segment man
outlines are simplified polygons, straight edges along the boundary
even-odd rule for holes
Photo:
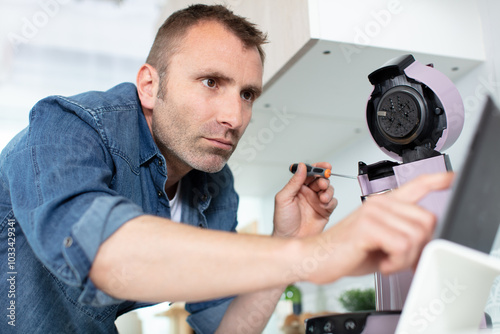
[[[106,92],[90,92],[72,97],[50,97],[39,102],[30,112],[30,125],[5,148],[0,158],[0,226],[2,263],[1,300],[8,319],[2,322],[2,333],[15,330],[21,333],[115,333],[114,321],[117,316],[138,307],[165,301],[187,301],[190,325],[199,333],[261,333],[284,287],[295,281],[330,282],[347,275],[361,275],[377,270],[388,273],[407,268],[415,264],[434,227],[435,217],[415,204],[429,192],[449,187],[451,175],[435,175],[423,177],[390,194],[369,200],[350,216],[326,232],[321,233],[336,205],[328,180],[307,178],[302,163],[289,183],[276,195],[273,236],[236,235],[235,231],[238,198],[233,188],[232,174],[226,164],[250,120],[253,102],[261,92],[264,55],[261,48],[266,39],[254,26],[221,6],[196,5],[173,14],[160,29],[147,61],[138,72],[137,85],[121,84]],[[209,184],[218,184],[217,191],[209,190]]]

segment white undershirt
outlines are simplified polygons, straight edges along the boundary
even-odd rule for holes
[[[171,220],[175,222],[180,222],[181,220],[181,203],[180,199],[181,195],[180,194],[180,187],[181,181],[179,180],[175,194],[173,198],[169,200],[170,206],[171,216]]]

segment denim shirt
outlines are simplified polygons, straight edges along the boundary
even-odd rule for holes
[[[167,175],[165,160],[155,144],[142,111],[136,88],[133,84],[123,83],[105,92],[90,92],[71,97],[54,96],[41,100],[31,109],[29,126],[15,137],[0,154],[0,287],[0,333],[117,333],[114,323],[117,316],[136,308],[150,304],[115,299],[97,288],[89,278],[89,271],[100,245],[121,226],[130,219],[146,214],[170,218],[170,209],[165,190]],[[226,165],[221,172],[210,174],[194,170],[184,177],[181,186],[182,222],[202,228],[230,231],[235,231],[238,197],[233,186],[233,176]],[[197,333],[214,333],[231,299],[223,299],[187,304],[186,308],[191,314],[188,320]],[[116,272],[114,284],[117,288],[127,280],[127,273]]]

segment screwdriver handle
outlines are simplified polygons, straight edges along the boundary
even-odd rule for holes
[[[329,178],[331,175],[331,170],[329,169],[322,168],[318,167],[314,167],[310,165],[306,164],[305,163],[307,170],[307,176],[316,176],[320,177]],[[297,172],[298,165],[297,163],[295,164],[290,165],[289,170],[293,173]]]

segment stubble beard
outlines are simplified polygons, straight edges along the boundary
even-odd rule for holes
[[[153,115],[152,127],[154,140],[171,168],[174,168],[181,172],[185,172],[194,169],[209,173],[215,173],[220,171],[225,165],[236,148],[236,145],[239,139],[239,135],[232,130],[228,129],[220,129],[221,125],[216,123],[208,124],[203,124],[201,128],[194,133],[184,130],[186,129],[185,122],[177,119],[168,120],[163,116],[163,120]],[[208,147],[205,138],[221,138],[221,137],[232,140],[235,144],[231,150],[225,150],[215,147]],[[175,106],[169,106],[163,101],[166,108],[175,108]],[[174,114],[169,109],[168,114]],[[168,124],[164,124],[164,122],[172,122]]]
[[[155,134],[155,140],[165,158],[172,166],[180,170],[194,169],[209,173],[214,173],[219,172],[223,168],[234,151],[235,147],[229,151],[216,148],[209,148],[201,147],[200,142],[204,141],[203,137],[198,136],[194,137],[172,139],[166,140],[162,129],[154,129]]]

